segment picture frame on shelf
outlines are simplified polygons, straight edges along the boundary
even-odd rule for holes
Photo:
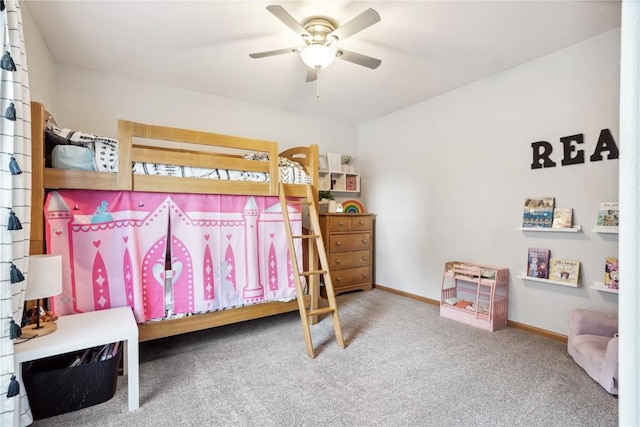
[[[322,171],[328,171],[329,169],[327,158],[323,156],[320,156],[319,159],[319,169]]]
[[[327,153],[327,159],[328,167],[329,171],[334,172],[342,172],[341,154],[337,153]]]
[[[353,175],[347,175],[345,179],[345,189],[348,191],[357,191],[357,176]]]

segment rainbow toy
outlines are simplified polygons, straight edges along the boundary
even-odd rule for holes
[[[354,200],[348,200],[342,203],[344,213],[356,213],[354,214],[364,213],[364,209],[362,205],[358,201]]]

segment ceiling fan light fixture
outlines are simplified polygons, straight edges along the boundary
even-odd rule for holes
[[[333,62],[336,57],[336,50],[323,44],[316,43],[308,46],[303,49],[300,54],[303,61],[310,68],[318,70],[327,67]]]

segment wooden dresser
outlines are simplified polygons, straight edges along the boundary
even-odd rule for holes
[[[335,294],[356,290],[372,290],[372,285],[374,247],[373,242],[373,229],[374,215],[369,213],[364,214],[320,213],[320,220],[321,229],[329,263]]]

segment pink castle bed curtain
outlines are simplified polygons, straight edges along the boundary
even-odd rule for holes
[[[280,203],[278,197],[177,194],[78,190],[61,190],[48,193],[45,208],[47,252],[63,254],[63,273],[65,286],[62,294],[54,298],[54,311],[60,315],[124,306],[132,306],[137,322],[159,319],[169,316],[204,312],[268,301],[295,298],[295,289]],[[302,225],[300,212],[290,208],[293,234],[300,234]],[[297,242],[296,255],[301,264],[301,244]]]

